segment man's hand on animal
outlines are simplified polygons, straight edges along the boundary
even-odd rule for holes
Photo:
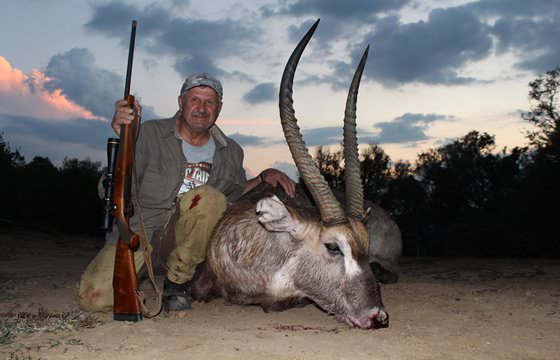
[[[294,198],[296,194],[296,183],[291,179],[284,173],[276,169],[270,168],[264,170],[257,176],[247,181],[243,194],[248,193],[261,183],[266,183],[276,188],[279,184],[283,190],[289,197]]]
[[[283,188],[284,192],[289,196],[293,198],[295,196],[296,188],[296,183],[291,179],[284,173],[280,171],[275,169],[270,168],[263,171],[259,176],[261,177],[261,181],[269,184],[276,188],[279,184]]]

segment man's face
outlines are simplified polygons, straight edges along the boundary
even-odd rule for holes
[[[188,131],[192,132],[194,134],[207,132],[216,120],[221,110],[222,105],[216,92],[210,87],[199,86],[189,89],[182,97],[180,96],[178,100],[181,113],[182,125],[186,127]]]

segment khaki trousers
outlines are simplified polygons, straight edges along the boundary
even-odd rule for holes
[[[204,260],[208,241],[214,228],[227,206],[226,196],[209,185],[203,185],[184,194],[180,200],[178,218],[175,224],[168,222],[168,226],[174,226],[175,246],[167,258],[166,267],[168,279],[176,283],[183,283],[192,278],[197,265]],[[93,312],[108,312],[112,310],[113,302],[113,289],[112,284],[116,246],[112,244],[106,244],[89,264],[81,277],[76,290],[77,303],[82,310]],[[134,253],[136,272],[140,272],[144,264],[144,255],[141,250]],[[164,228],[167,224],[162,224],[159,233],[165,234],[170,232]]]

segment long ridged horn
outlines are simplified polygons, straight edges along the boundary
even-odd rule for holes
[[[363,218],[364,205],[363,194],[363,187],[361,181],[359,155],[356,132],[356,110],[357,98],[361,77],[366,63],[369,50],[369,44],[364,52],[354,75],[348,94],[346,105],[344,121],[344,146],[345,168],[345,183],[346,215],[352,219],[361,221]]]
[[[327,225],[333,225],[347,222],[344,212],[306,148],[295,116],[295,112],[293,107],[292,88],[295,71],[298,63],[305,48],[312,36],[320,20],[317,20],[300,41],[292,53],[285,67],[280,85],[279,96],[279,105],[281,122],[285,137],[297,168],[320,210],[321,220]]]

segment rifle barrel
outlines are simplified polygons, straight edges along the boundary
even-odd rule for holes
[[[132,24],[130,40],[128,59],[125,85],[124,96],[125,99],[130,93],[130,88],[132,71],[133,59],[135,43],[136,28],[137,22],[136,20],[132,20]]]

